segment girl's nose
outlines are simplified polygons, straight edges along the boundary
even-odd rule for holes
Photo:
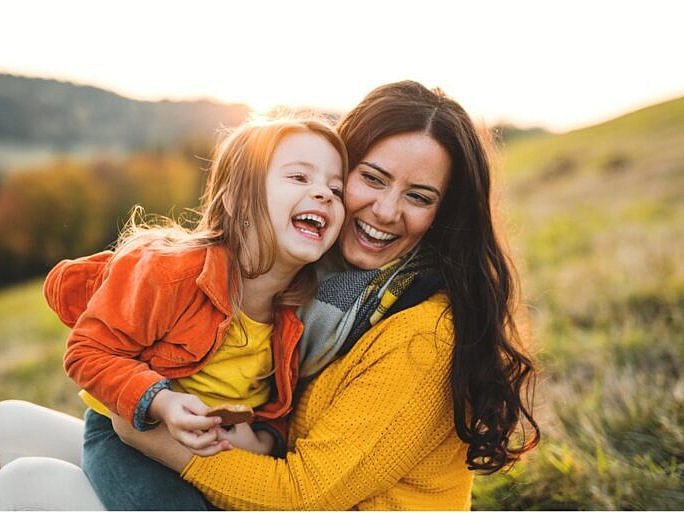
[[[322,185],[313,185],[311,191],[313,198],[323,202],[331,201],[333,197],[333,194],[329,187]]]

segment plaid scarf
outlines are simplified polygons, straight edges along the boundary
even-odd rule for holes
[[[359,338],[382,318],[422,302],[442,287],[443,282],[440,274],[432,264],[433,258],[426,252],[417,247],[414,251],[377,269],[363,270],[355,268],[327,274],[321,279],[316,296],[306,307],[300,308],[298,313],[305,326],[300,343],[300,374],[302,378],[311,378],[336,358],[347,353]]]

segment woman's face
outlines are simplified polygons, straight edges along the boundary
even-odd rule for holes
[[[345,188],[345,203],[347,214],[339,241],[344,258],[350,263],[362,269],[372,269],[380,267],[412,250],[431,226],[445,193],[450,175],[451,160],[449,154],[437,141],[421,132],[412,132],[388,137],[375,144],[350,173]]]

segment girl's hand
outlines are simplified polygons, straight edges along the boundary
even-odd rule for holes
[[[219,452],[226,448],[226,444],[221,445],[218,438],[220,429],[219,425],[221,421],[219,417],[205,417],[206,412],[210,409],[200,399],[193,395],[175,392],[168,390],[162,390],[154,398],[148,410],[148,414],[154,419],[162,421],[165,425],[172,437],[196,454],[205,456]]]
[[[223,442],[229,442],[231,448],[239,448],[259,454],[270,454],[274,446],[274,437],[270,432],[263,430],[253,431],[250,424],[246,423],[241,423],[230,427],[229,429],[224,428],[220,428],[219,432],[218,441]]]

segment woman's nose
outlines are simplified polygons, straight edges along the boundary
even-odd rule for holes
[[[387,191],[379,194],[372,206],[372,211],[378,220],[384,223],[389,224],[397,221],[399,216],[399,210],[398,199],[391,192]]]

